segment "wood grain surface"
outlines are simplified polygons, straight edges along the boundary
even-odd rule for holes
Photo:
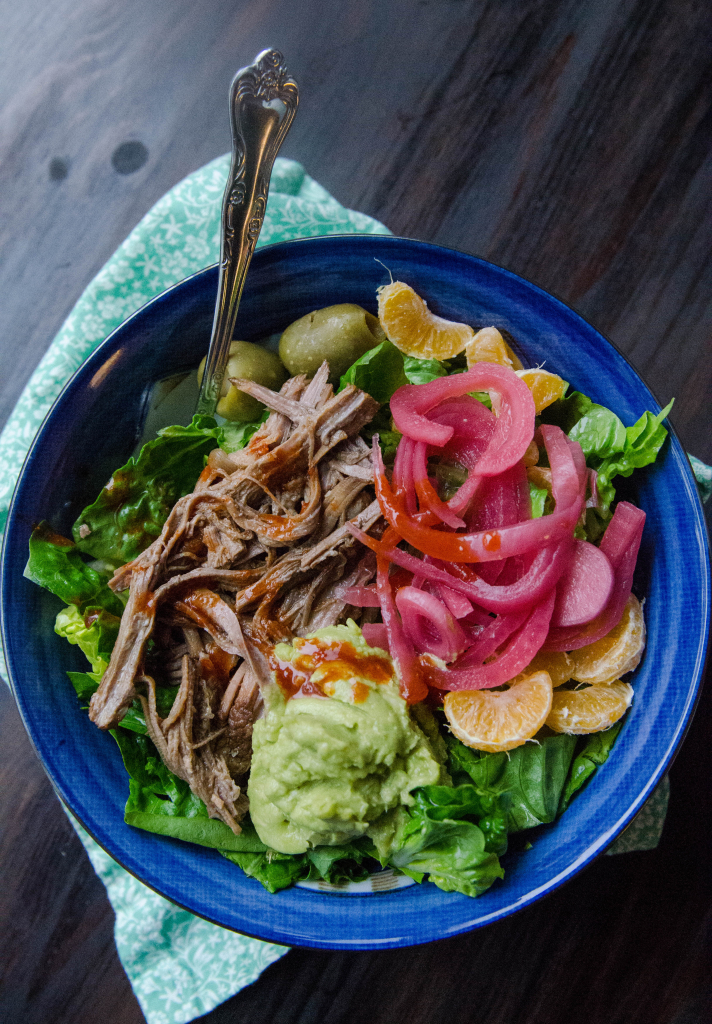
[[[380,218],[396,233],[467,250],[521,274],[569,302],[623,351],[662,401],[677,396],[671,419],[688,451],[712,463],[712,261],[712,13],[708,0],[314,0],[54,0],[4,1],[0,43],[0,425],[85,285],[154,202],[182,177],[229,148],[226,90],[233,72],[269,44],[282,49],[301,90],[301,107],[283,154],[297,159],[344,204]],[[706,693],[671,775],[671,803],[662,843],[656,851],[604,858],[548,899],[483,931],[415,949],[373,953],[293,951],[204,1021],[252,1024],[625,1024],[701,1024],[712,1020],[712,698]],[[5,1024],[135,1024],[143,1019],[115,953],[112,909],[30,746],[11,698],[0,685],[0,1020]]]

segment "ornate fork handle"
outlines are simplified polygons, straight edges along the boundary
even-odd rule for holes
[[[238,71],[230,87],[230,106],[232,137],[232,162],[223,200],[221,248],[217,299],[209,350],[196,412],[214,416],[225,375],[237,312],[247,272],[263,223],[273,163],[296,113],[299,97],[297,83],[288,77],[282,54],[273,48],[259,54],[253,64]]]

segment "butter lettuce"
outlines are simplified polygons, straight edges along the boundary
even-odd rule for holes
[[[504,830],[503,813],[493,798],[479,792],[474,786],[467,784],[455,787],[427,786],[413,790],[414,806],[409,809],[409,819],[401,833],[399,847],[390,860],[391,864],[420,881],[427,873],[430,881],[445,891],[456,891],[475,897],[488,889],[496,879],[505,877],[497,853],[490,849],[491,839],[472,819],[485,819],[486,811],[498,813]],[[501,838],[497,846],[503,852]]]

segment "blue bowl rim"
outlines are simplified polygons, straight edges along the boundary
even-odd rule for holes
[[[330,940],[296,941],[293,935],[274,932],[257,934],[227,925],[212,916],[182,902],[145,879],[99,840],[71,806],[71,797],[46,764],[29,725],[22,698],[15,681],[7,644],[5,606],[8,586],[4,570],[14,521],[14,512],[23,479],[57,407],[95,363],[101,363],[105,352],[119,335],[148,309],[170,301],[174,293],[202,276],[214,273],[217,265],[212,264],[169,287],[142,305],[106,337],[68,379],[40,425],[24,460],[11,500],[0,557],[0,635],[6,655],[9,683],[32,744],[60,801],[106,853],[132,875],[159,895],[214,924],[260,940],[325,949],[382,949],[416,945],[476,929],[506,917],[532,904],[573,878],[604,851],[630,823],[668,770],[689,728],[699,697],[705,665],[710,624],[708,615],[706,628],[699,638],[695,668],[683,710],[667,749],[645,786],[615,824],[588,846],[581,856],[557,875],[513,903],[466,923],[445,935],[426,934],[389,940],[366,941]],[[554,302],[593,331],[623,359],[659,410],[661,404],[621,350],[563,300],[510,270],[459,249],[392,235],[358,235],[343,233],[273,243],[259,247],[254,259],[278,249],[319,245],[332,239],[364,244],[394,243],[425,250],[438,250],[470,260],[475,264],[491,268],[549,302]],[[694,511],[698,535],[703,538],[707,559],[702,562],[705,605],[708,612],[712,598],[708,536],[704,515],[689,461],[675,430],[668,420],[668,429],[677,450],[674,454],[685,479],[687,497]]]

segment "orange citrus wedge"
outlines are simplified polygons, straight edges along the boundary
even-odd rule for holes
[[[554,732],[581,735],[593,733],[608,729],[620,719],[631,704],[633,696],[633,689],[629,684],[618,681],[612,683],[593,685],[580,690],[558,690],[553,696],[552,707],[545,724]]]
[[[495,327],[485,327],[478,331],[467,345],[465,349],[468,369],[478,362],[490,362],[506,366],[514,370],[522,370],[522,363]]]
[[[547,672],[551,679],[552,686],[556,688],[569,681],[572,677],[574,663],[570,655],[563,652],[556,652],[540,651],[525,670],[525,674],[529,674],[542,671]]]
[[[558,399],[562,397],[567,387],[567,382],[557,375],[539,368],[523,369],[517,371],[517,375],[526,383],[534,398],[536,414],[538,414]]]
[[[600,683],[609,683],[634,670],[639,664],[646,643],[646,631],[642,607],[637,598],[631,593],[624,609],[623,615],[618,625],[603,638],[590,645],[571,652],[570,656],[573,660],[572,677],[578,681],[591,684]]]
[[[445,359],[453,357],[462,351],[473,336],[473,329],[466,324],[448,321],[430,312],[425,301],[408,285],[398,280],[378,289],[378,311],[381,324],[389,340],[406,355],[424,359]]]
[[[507,690],[452,691],[444,699],[444,710],[451,729],[455,736],[468,746],[487,752],[507,751],[523,744],[534,736],[548,718],[552,702],[552,689],[551,680],[547,672],[541,671],[531,675],[518,677]]]

